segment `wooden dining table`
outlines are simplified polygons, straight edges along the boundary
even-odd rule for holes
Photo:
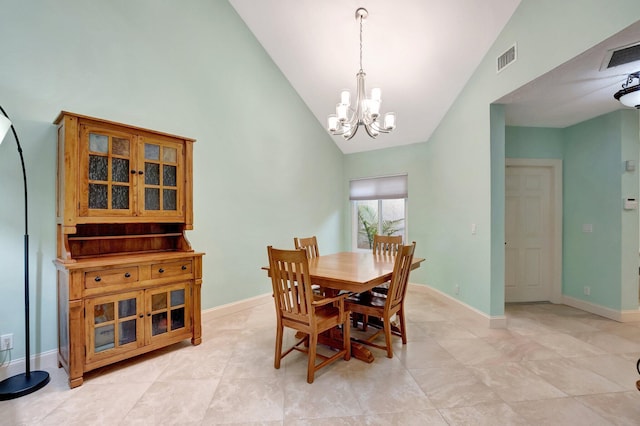
[[[309,260],[309,272],[312,284],[317,285],[336,294],[341,291],[347,291],[357,293],[365,292],[390,280],[391,278],[396,257],[386,254],[374,254],[370,252],[340,252],[335,254],[323,255]],[[366,362],[373,362],[374,358],[370,350],[361,344],[352,341],[352,356]],[[342,345],[341,340],[330,334],[319,342],[335,347]],[[412,270],[418,268],[425,259],[414,257],[411,266]],[[270,267],[263,267],[263,269],[268,271]]]

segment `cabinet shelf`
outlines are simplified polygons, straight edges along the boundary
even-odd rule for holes
[[[102,240],[127,239],[152,238],[173,237],[180,237],[184,234],[180,233],[163,233],[161,234],[146,234],[124,235],[98,236],[72,236],[68,237],[69,241],[79,241]]]

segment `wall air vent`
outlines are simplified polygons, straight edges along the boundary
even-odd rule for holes
[[[498,73],[506,67],[517,60],[517,55],[516,44],[515,44],[509,48],[509,49],[499,56],[497,58],[497,71]]]
[[[640,61],[640,42],[637,42],[630,45],[628,45],[609,50],[607,52],[600,69],[601,71],[607,69],[615,67],[637,61]]]

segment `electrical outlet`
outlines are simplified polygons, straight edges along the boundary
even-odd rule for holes
[[[460,291],[459,285],[456,284],[455,287],[455,294],[458,295],[459,295],[459,291]]]
[[[590,294],[590,288],[589,286],[585,286],[584,289],[584,295],[585,295],[589,296]]]
[[[7,334],[0,336],[0,350],[8,350],[13,349],[13,334]]]

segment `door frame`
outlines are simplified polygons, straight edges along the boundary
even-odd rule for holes
[[[563,204],[562,189],[563,185],[562,180],[562,159],[515,158],[505,158],[505,167],[545,167],[550,169],[551,173],[551,208],[552,216],[551,221],[552,225],[551,234],[551,253],[550,258],[551,262],[550,279],[551,277],[550,290],[550,302],[557,304],[562,303],[562,248],[563,236],[562,224]]]

